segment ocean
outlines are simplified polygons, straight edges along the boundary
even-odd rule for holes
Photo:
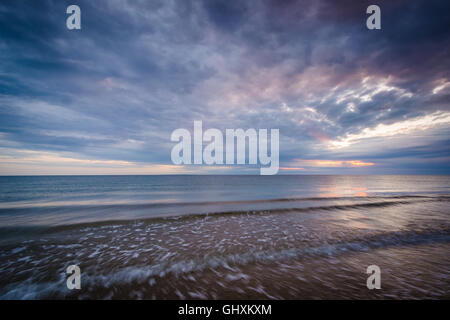
[[[224,175],[174,176],[32,176],[0,177],[0,299],[450,299],[450,176],[400,175],[337,176],[320,175],[232,176]],[[81,270],[81,289],[69,290],[66,285],[66,268],[76,264]],[[369,290],[367,286],[367,268],[372,264],[381,269],[381,288]]]

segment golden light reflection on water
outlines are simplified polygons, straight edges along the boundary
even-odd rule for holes
[[[361,197],[368,196],[368,190],[366,186],[364,181],[356,181],[353,179],[346,179],[330,177],[330,181],[325,185],[319,186],[317,197]]]

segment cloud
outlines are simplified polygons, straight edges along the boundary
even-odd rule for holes
[[[295,159],[294,162],[303,165],[307,167],[321,167],[325,168],[334,167],[356,167],[356,168],[360,167],[371,166],[375,165],[375,163],[361,161],[359,160],[347,160],[343,161],[337,160],[311,160],[299,159]]]
[[[305,170],[305,168],[295,167],[282,167],[278,169],[286,171],[292,171]]]
[[[74,158],[69,155],[61,155],[56,153],[48,152],[25,150],[14,150],[12,154],[5,154],[12,151],[3,149],[0,158],[0,174],[7,175],[13,170],[17,174],[76,174],[167,174],[180,173],[187,170],[181,166],[158,164],[149,164],[124,161]]]
[[[446,79],[442,79],[440,80],[439,81],[439,85],[435,87],[432,91],[433,94],[437,94],[442,90],[448,88],[450,85],[450,81],[449,83]]]
[[[431,114],[426,115],[402,121],[395,122],[390,124],[379,124],[373,128],[365,128],[358,133],[354,134],[347,134],[345,137],[329,142],[331,148],[340,148],[347,147],[354,143],[363,142],[364,140],[387,137],[404,135],[408,135],[410,134],[428,130],[439,126],[447,128],[450,126],[450,112],[437,111]]]
[[[447,17],[441,13],[450,10],[450,3],[434,0],[400,1],[378,1],[382,11],[382,30],[370,31],[365,27],[366,8],[371,1],[280,1],[264,0],[250,3],[246,1],[136,1],[122,0],[100,1],[63,1],[49,0],[44,2],[6,1],[0,3],[0,146],[51,154],[64,158],[121,161],[152,166],[164,172],[174,172],[170,167],[170,133],[177,128],[191,128],[194,120],[201,120],[208,128],[280,128],[280,167],[301,169],[303,165],[291,165],[295,159],[329,159],[342,165],[328,168],[354,170],[355,166],[340,161],[358,161],[377,164],[358,168],[380,173],[407,169],[396,159],[403,158],[420,162],[420,172],[448,172],[450,166],[443,160],[450,155],[448,114],[450,110],[449,72],[450,66],[450,34]],[[78,4],[82,10],[82,30],[67,31],[65,9],[70,4]],[[257,172],[250,168],[184,168],[176,172]],[[95,173],[100,164],[76,162],[80,169]],[[18,172],[12,164],[4,163],[3,172]]]

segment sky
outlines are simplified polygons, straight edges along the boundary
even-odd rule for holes
[[[169,139],[172,131],[179,128],[193,129],[194,120],[202,120],[204,128],[280,129],[280,174],[450,174],[450,2],[445,0],[385,1],[324,0],[306,1],[214,1],[129,0],[67,1],[38,1],[2,0],[0,4],[0,175],[79,174],[259,174],[259,165],[174,165],[171,160],[171,150],[175,144]],[[81,8],[81,30],[68,30],[66,8],[74,3]],[[375,3],[381,8],[381,30],[368,30],[366,8]]]

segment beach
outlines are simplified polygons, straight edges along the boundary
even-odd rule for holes
[[[118,176],[48,176],[44,177],[1,177],[0,235],[0,299],[448,299],[450,284],[450,176]],[[81,270],[81,290],[69,290],[66,285],[66,267],[77,264]],[[368,290],[366,268],[375,264],[381,268],[381,290]]]

